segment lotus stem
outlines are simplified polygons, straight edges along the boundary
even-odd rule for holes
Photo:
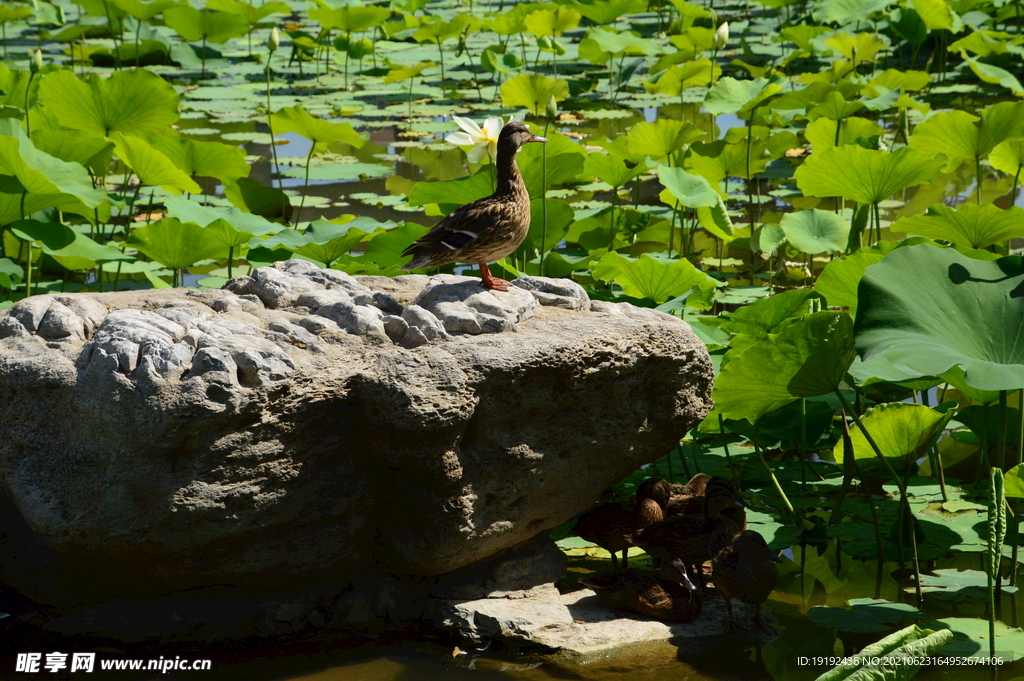
[[[728,466],[732,475],[733,482],[737,481],[737,475],[730,455],[728,439],[725,432],[723,416],[719,412],[718,417],[719,431],[722,438],[723,446]]]
[[[271,179],[274,173],[278,173],[278,188],[283,191],[283,183],[279,172],[279,168],[276,150],[276,142],[271,119],[272,115],[271,100],[271,64],[273,52],[271,50],[268,54],[268,60],[266,70],[266,82],[267,88],[266,92],[267,100],[267,123],[271,139],[271,147],[273,162],[273,167],[271,170]]]
[[[976,203],[981,206],[981,190],[982,180],[981,169],[980,156],[975,156],[976,178]]]
[[[755,454],[766,471],[783,503],[790,514],[795,512],[793,507],[787,496],[783,490],[781,485],[763,456],[758,442],[759,438],[759,423],[755,423],[755,437],[754,442]]]
[[[1005,469],[1005,455],[1007,432],[1007,391],[1000,389],[999,394],[998,428],[997,463],[998,467],[1001,471]]]
[[[308,155],[307,156],[305,167],[305,179],[300,200],[300,205],[295,217],[296,226],[300,221],[301,215],[304,205],[304,201],[307,193],[308,186],[310,162],[315,148],[315,143],[311,143],[311,147]]]
[[[346,90],[348,90],[349,57],[350,37],[350,32],[346,32],[346,41],[345,45],[346,51],[345,55],[344,76],[344,85]]]
[[[916,596],[918,608],[922,602],[922,594],[920,580],[920,569],[917,551],[916,535],[913,512],[907,497],[906,486],[903,480],[894,470],[881,451],[871,434],[864,426],[856,412],[847,399],[837,387],[834,391],[844,408],[849,411],[855,423],[882,464],[892,477],[900,491],[901,503],[910,521],[910,535],[915,583]],[[897,522],[898,533],[903,527],[902,517]]]
[[[546,197],[547,186],[546,175],[547,144],[542,145],[542,194],[541,198],[542,214],[542,235],[540,247],[540,259],[539,276],[544,276],[544,264],[546,252],[548,219]],[[548,117],[545,124],[545,129],[544,136],[547,137],[551,119]]]
[[[1002,556],[1002,547],[1005,530],[1005,515],[1003,481],[1002,471],[993,467],[990,472],[990,498],[988,527],[989,531],[988,546],[989,563],[987,573],[989,605],[989,649],[990,657],[995,657],[995,621],[997,617],[997,595],[999,591],[999,568]]]
[[[205,79],[205,69],[206,49],[207,37],[205,33],[202,38],[202,44],[201,67],[201,79]]]
[[[684,472],[688,480],[691,476],[690,468],[686,459],[685,454],[680,443],[677,443],[675,451],[678,454],[683,466]]]
[[[444,92],[445,82],[445,73],[443,55],[443,51],[440,39],[436,37],[436,41],[439,51],[439,57],[441,69],[441,87],[442,93]]]
[[[26,297],[30,297],[32,295],[31,290],[31,285],[32,281],[31,277],[32,271],[32,241],[28,241],[28,248],[26,270],[26,278],[25,282],[26,286]]]
[[[31,90],[31,85],[35,75],[35,71],[30,71],[30,76],[26,87],[25,98],[25,109],[26,131],[26,136],[31,137],[31,128],[30,115],[29,98]]]
[[[748,129],[746,155],[746,180],[748,200],[748,209],[750,229],[752,234],[754,230],[753,179],[751,171],[752,131],[756,110],[756,105],[751,111],[750,118],[748,122]]]

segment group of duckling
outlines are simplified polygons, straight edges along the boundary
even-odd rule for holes
[[[746,529],[746,503],[732,482],[722,477],[697,474],[686,484],[670,483],[662,479],[648,478],[639,485],[633,498],[625,502],[600,505],[579,518],[576,527],[576,534],[612,553],[613,572],[583,580],[609,606],[669,622],[692,622],[701,612],[701,594],[707,592],[703,571],[703,564],[710,559],[715,589],[724,599],[729,617],[730,632],[735,630],[731,599],[755,606],[755,628],[761,628],[760,607],[774,589],[779,577],[776,564],[781,561],[758,532]],[[639,546],[660,565],[658,575],[628,570],[628,548]],[[621,571],[615,554],[622,551]]]

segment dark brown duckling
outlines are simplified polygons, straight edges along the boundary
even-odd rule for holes
[[[670,483],[670,497],[686,497],[703,496],[705,492],[706,486],[711,477],[703,473],[695,474],[686,484],[674,483]]]
[[[427,267],[437,267],[451,263],[479,263],[483,288],[507,292],[510,283],[491,276],[486,263],[499,260],[515,251],[527,236],[531,220],[529,194],[515,161],[516,154],[523,144],[549,141],[533,134],[523,123],[512,121],[503,127],[498,137],[496,166],[497,176],[496,188],[493,194],[456,209],[403,251],[402,255],[415,256],[401,269],[411,270]]]
[[[701,609],[701,601],[687,575],[682,561],[664,561],[658,576],[633,571],[609,573],[582,580],[583,584],[594,590],[600,600],[612,608],[636,613],[661,621],[684,623],[691,622],[699,616]]]
[[[731,599],[735,598],[747,604],[755,606],[755,628],[760,629],[762,625],[760,619],[761,604],[769,597],[778,582],[779,576],[776,564],[783,561],[768,546],[762,535],[755,531],[747,530],[736,535],[729,544],[720,549],[712,560],[712,579],[717,590],[724,598],[729,616],[730,632],[736,629],[733,619]]]
[[[741,531],[734,519],[735,514],[729,510],[745,504],[733,485],[722,479],[713,478],[708,483],[703,502],[704,512],[700,514],[692,514],[670,517],[636,533],[633,538],[634,543],[644,549],[651,557],[661,560],[681,559],[689,567],[691,579],[703,587],[704,583],[700,566],[711,557],[708,548],[712,535],[721,534],[727,539]]]
[[[618,569],[616,553],[622,550],[622,567],[628,569],[628,549],[634,546],[633,539],[634,533],[663,519],[662,505],[667,499],[667,482],[649,479],[644,481],[638,486],[634,499],[626,502],[601,504],[578,519],[575,529],[578,536],[599,546],[611,554],[613,569]]]

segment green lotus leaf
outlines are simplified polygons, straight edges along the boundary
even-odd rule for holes
[[[938,630],[948,630],[952,632],[952,640],[937,652],[943,655],[949,655],[961,657],[976,657],[987,658],[989,654],[989,623],[987,619],[959,617],[951,617],[928,622],[924,626]],[[1024,631],[1020,628],[1012,628],[997,619],[995,625],[995,649],[1006,664],[1024,657]]]
[[[732,334],[742,334],[758,340],[772,334],[777,334],[799,318],[811,312],[810,301],[822,299],[819,294],[809,290],[793,290],[757,300],[751,304],[713,319],[706,320],[708,324],[716,326]]]
[[[23,5],[0,5],[0,25],[24,19],[32,16],[33,12],[30,7]]]
[[[223,207],[205,206],[199,203],[180,196],[170,196],[163,199],[169,215],[179,218],[183,222],[191,222],[203,227],[208,226],[217,221],[222,220],[233,226],[236,230],[258,236],[277,233],[283,229],[283,225],[268,220],[255,214],[242,211],[234,207]]]
[[[201,260],[224,257],[227,250],[213,231],[188,222],[184,223],[175,218],[165,218],[138,228],[131,232],[127,244],[172,270],[179,270],[190,266]]]
[[[148,22],[166,9],[177,4],[176,0],[153,0],[150,2],[143,2],[140,0],[110,0],[111,3],[122,11],[127,15],[139,20]]]
[[[390,64],[391,69],[383,78],[384,83],[388,84],[417,77],[426,69],[435,66],[435,63],[431,61],[422,61],[416,64],[406,66],[400,65]]]
[[[489,171],[483,170],[467,178],[435,182],[416,182],[410,191],[408,203],[412,206],[428,205],[433,203],[444,206],[450,206],[451,210],[491,194],[493,190]]]
[[[158,137],[153,140],[153,146],[171,160],[178,168],[191,177],[202,176],[213,177],[227,184],[249,175],[250,169],[245,159],[245,152],[240,148],[217,142],[206,142],[184,139],[176,139],[168,137]]]
[[[1018,464],[1004,474],[1004,490],[1005,496],[1017,498],[1024,498],[1024,464]]]
[[[265,240],[260,240],[259,245],[269,248],[281,246],[295,253],[323,263],[328,267],[335,261],[369,236],[394,223],[380,223],[370,218],[358,218],[341,224],[335,221],[319,220],[313,222],[303,234],[293,230],[283,230]]]
[[[1024,166],[1024,139],[1020,140],[1009,140],[998,144],[992,151],[989,156],[989,161],[993,168],[1013,176],[1018,176]]]
[[[666,119],[659,119],[653,123],[641,122],[631,127],[625,138],[625,148],[631,161],[637,162],[649,156],[656,160],[661,160],[705,136],[704,131],[690,123]]]
[[[979,438],[983,435],[987,437],[988,441],[994,443],[998,441],[999,433],[999,409],[995,406],[987,404],[983,405],[976,404],[961,408],[956,415],[956,420],[969,428]],[[1007,430],[1013,440],[1016,440],[1016,434],[1020,432],[1021,415],[1018,409],[1011,407],[1007,407],[1005,416]]]
[[[24,269],[19,265],[8,258],[2,258],[0,261],[0,287],[12,290],[24,279]]]
[[[826,117],[821,117],[807,125],[804,135],[817,154],[835,146],[841,146],[855,143],[857,139],[883,135],[884,131],[882,127],[869,119],[858,117],[849,117],[839,122]],[[836,133],[839,127],[839,140],[836,144]]]
[[[259,6],[237,0],[208,0],[206,4],[207,9],[237,14],[243,17],[250,27],[254,27],[261,21],[272,14],[289,14],[292,10],[286,3],[278,1],[264,2]]]
[[[34,220],[21,220],[10,225],[13,233],[22,239],[41,242],[44,253],[52,257],[67,270],[77,271],[95,268],[99,263],[120,261],[125,262],[134,261],[133,257],[110,245],[102,245],[60,223],[45,223]]]
[[[713,65],[716,73],[712,74],[712,62],[706,58],[693,61],[688,61],[683,64],[673,65],[664,71],[657,78],[644,82],[644,87],[649,94],[664,94],[679,97],[686,88],[706,85],[720,78],[721,70],[717,63]]]
[[[777,77],[741,81],[727,76],[715,83],[708,91],[705,97],[704,109],[713,114],[732,113],[737,114],[747,112],[765,103],[767,99],[782,91],[785,84],[784,79]]]
[[[810,109],[807,114],[808,120],[815,121],[822,117],[825,117],[834,121],[845,119],[851,116],[865,106],[863,102],[859,101],[847,101],[841,92],[835,91],[831,91],[826,96],[822,103]]]
[[[280,218],[286,222],[290,220],[292,211],[288,196],[281,190],[275,187],[265,187],[252,178],[241,178],[235,183],[226,185],[224,191],[225,197],[237,208],[270,220]]]
[[[824,41],[825,45],[834,49],[847,59],[857,62],[874,62],[879,51],[887,48],[888,44],[872,33],[859,33],[855,36],[845,32],[839,32]]]
[[[428,232],[429,228],[413,223],[407,222],[394,229],[388,230],[374,235],[366,244],[364,258],[375,263],[382,268],[400,267],[410,260],[412,256],[403,256],[402,253],[407,246]]]
[[[734,226],[728,213],[728,209],[720,194],[715,206],[701,206],[697,208],[698,221],[704,229],[726,242],[731,241],[735,236]]]
[[[344,143],[360,149],[365,143],[366,139],[357,134],[349,123],[332,123],[321,118],[312,116],[300,105],[284,108],[271,115],[270,123],[274,134],[293,132],[313,142],[313,149],[315,153],[322,153],[327,150],[329,146],[335,143]]]
[[[365,31],[384,22],[391,14],[387,8],[376,6],[365,6],[353,4],[336,7],[323,6],[309,11],[309,18],[319,22],[324,29],[335,29],[345,33]]]
[[[892,225],[893,231],[947,241],[978,249],[1007,242],[1010,238],[1024,237],[1024,208],[1014,207],[1004,210],[992,204],[963,203],[955,209],[941,204],[932,205],[925,214],[901,219]]]
[[[140,138],[119,134],[115,144],[115,151],[118,157],[133,170],[143,184],[151,186],[158,186],[173,194],[179,194],[184,192],[195,193],[201,192],[200,186],[172,162],[168,157]]]
[[[79,131],[44,129],[32,131],[32,142],[43,152],[67,162],[77,163],[87,168],[93,176],[106,176],[109,164],[114,148],[113,142],[101,137],[92,136]]]
[[[918,671],[926,658],[941,650],[953,639],[953,634],[947,631],[934,631],[911,625],[863,648],[853,661],[843,663],[819,676],[815,681],[869,681],[873,679],[884,679],[894,681],[909,681]],[[881,664],[868,666],[862,664],[862,659],[881,658]]]
[[[857,293],[859,283],[867,267],[883,260],[884,254],[871,250],[863,249],[849,256],[837,258],[828,263],[815,282],[814,289],[825,296],[830,306],[837,307],[846,307],[850,315],[855,317],[858,303]]]
[[[208,9],[200,10],[187,5],[176,5],[163,11],[165,23],[179,34],[184,40],[192,42],[204,41],[222,45],[232,38],[246,36],[250,29],[249,23],[241,16],[232,12],[216,11]]]
[[[708,144],[694,144],[684,163],[687,169],[704,177],[710,182],[716,184],[728,178],[734,177],[747,178],[747,158],[748,140],[744,139],[733,144],[724,139]],[[756,175],[764,171],[770,159],[766,155],[768,148],[767,142],[763,139],[755,137],[750,145],[750,174]]]
[[[757,232],[756,237],[757,249],[762,252],[769,253],[773,251],[785,242],[785,234],[782,230],[780,225],[772,223],[768,223],[761,226]]]
[[[641,163],[633,168],[628,168],[623,160],[615,156],[598,153],[591,153],[586,157],[583,167],[583,172],[587,175],[592,175],[617,189],[636,178],[648,169],[646,163]]]
[[[521,74],[505,81],[501,86],[500,91],[503,104],[507,107],[514,108],[522,107],[527,109],[534,115],[540,116],[544,114],[549,101],[553,96],[556,102],[565,100],[569,93],[568,81],[560,79],[554,79],[535,73],[530,74]]]
[[[78,163],[66,162],[41,151],[28,139],[19,121],[12,119],[0,119],[0,174],[14,177],[23,190],[32,194],[47,195],[69,195],[92,209],[105,201],[106,194],[103,189],[94,187],[86,169]]]
[[[716,206],[720,200],[720,196],[717,190],[712,187],[704,177],[686,172],[683,168],[665,166],[658,166],[658,173],[659,179],[666,189],[681,205],[692,208],[703,206],[707,207]]]
[[[551,199],[546,199],[547,221],[547,228],[545,236],[543,225],[543,199],[531,200],[531,222],[528,237],[534,243],[538,250],[549,251],[557,247],[560,242],[564,239],[569,226],[575,218],[575,212],[569,204],[561,200]],[[546,240],[541,241],[546,235]]]
[[[160,77],[143,69],[117,71],[105,80],[94,74],[82,82],[69,70],[54,71],[43,76],[39,89],[39,100],[57,119],[61,125],[100,137],[111,137],[118,132],[134,136],[171,135],[170,126],[178,120],[178,97],[173,87]]]
[[[596,0],[592,2],[585,3],[575,0],[571,0],[563,4],[574,9],[598,25],[603,26],[613,22],[622,15],[646,11],[647,7],[646,0]]]
[[[621,32],[597,28],[589,31],[587,35],[587,39],[594,41],[599,49],[612,55],[648,55],[655,54],[658,48],[653,41],[641,37],[629,31]]]
[[[1018,304],[1020,277],[1024,272],[1019,255],[986,261],[971,258],[952,249],[923,244],[896,249],[866,271],[860,283],[856,324],[857,350],[866,362],[881,355],[901,374],[893,380],[904,380],[909,373],[919,376],[937,376],[956,366],[963,367],[967,384],[982,390],[1015,390],[1024,384],[1024,350],[1019,341],[1018,329],[1024,325],[1024,307]],[[965,271],[970,280],[963,280],[957,275]],[[877,377],[888,380],[889,376],[878,373]]]
[[[976,570],[936,569],[932,575],[922,573],[921,580],[921,591],[932,597],[946,601],[965,601],[982,603],[987,601],[987,573]],[[1005,584],[1003,588],[1005,593],[1015,593],[1017,588]]]
[[[997,66],[985,63],[969,57],[966,61],[971,70],[978,78],[987,83],[1000,85],[1008,90],[1017,96],[1024,96],[1024,88],[1017,77],[1010,72]]]
[[[565,7],[558,7],[554,10],[535,10],[525,17],[524,23],[528,31],[538,38],[560,36],[567,30],[575,28],[579,25],[581,14],[573,9]]]
[[[203,227],[214,236],[223,249],[229,252],[247,244],[252,240],[255,235],[251,232],[239,230],[226,220],[222,219],[218,219]]]
[[[636,260],[629,259],[613,251],[605,254],[592,270],[594,277],[602,281],[614,281],[622,287],[624,294],[637,298],[643,298],[659,304],[685,294],[695,287],[705,288],[714,286],[714,280],[698,270],[685,259],[669,261],[664,261],[645,255]]]
[[[713,396],[718,411],[729,418],[756,421],[761,415],[802,397],[812,397],[836,391],[855,356],[852,319],[844,313],[818,312],[807,316],[783,330],[780,334],[766,337],[743,351],[725,365],[716,381]]]
[[[945,415],[922,405],[897,402],[879,404],[869,409],[861,419],[864,426],[872,436],[885,458],[902,460],[908,456],[915,460],[923,455],[934,440],[938,429],[944,425],[947,419]],[[877,456],[859,428],[851,431],[855,459],[873,459]],[[844,461],[843,445],[841,441],[834,447],[833,454],[840,463]]]
[[[812,15],[815,22],[820,24],[833,22],[842,25],[853,22],[858,22],[866,20],[868,16],[874,12],[882,10],[889,4],[889,0],[823,0],[815,4]]]
[[[945,0],[913,0],[913,7],[925,25],[928,31],[941,30],[947,30],[956,33],[963,29],[963,23],[960,17]]]
[[[798,186],[805,196],[817,197],[840,196],[860,203],[873,204],[887,199],[900,190],[928,182],[940,171],[944,163],[912,149],[904,148],[892,153],[866,149],[852,144],[839,147],[833,147],[819,154],[813,154],[794,172]]]
[[[433,21],[423,21],[412,37],[418,42],[442,43],[449,39],[456,38],[477,19],[471,14],[456,14],[452,20],[448,22],[439,17],[435,17]]]
[[[780,225],[789,243],[802,252],[812,254],[841,252],[845,250],[849,239],[850,225],[845,219],[832,212],[818,209],[810,209],[785,214],[781,220]]]
[[[929,155],[944,154],[948,160],[946,172],[954,171],[964,160],[986,157],[1000,142],[1024,137],[1024,102],[1002,102],[983,109],[979,118],[963,111],[955,111],[937,114],[918,125],[914,130],[910,140],[910,147]]]

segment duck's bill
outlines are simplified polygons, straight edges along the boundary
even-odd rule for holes
[[[533,135],[529,142],[536,142],[545,143],[549,141],[549,139],[545,138],[535,135]]]

